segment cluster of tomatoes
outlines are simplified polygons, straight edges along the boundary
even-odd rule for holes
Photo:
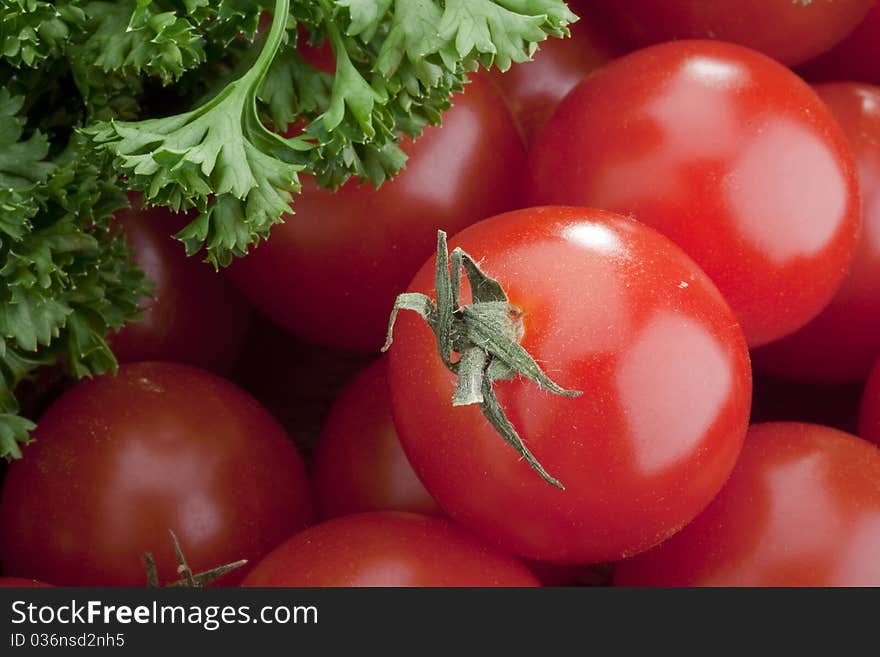
[[[138,261],[157,284],[142,320],[112,337],[119,374],[79,382],[43,402],[33,443],[7,469],[0,494],[0,569],[9,582],[40,581],[55,585],[143,586],[147,551],[164,585],[181,578],[170,529],[195,573],[247,559],[218,583],[261,586],[789,585],[880,585],[880,365],[880,273],[880,86],[880,6],[875,0],[799,3],[623,0],[612,3],[571,3],[583,17],[569,39],[547,42],[534,61],[502,74],[477,74],[439,125],[404,147],[411,159],[400,177],[377,190],[351,182],[334,194],[305,180],[292,217],[263,245],[219,275],[185,255],[171,237],[180,220],[160,210],[135,208],[119,217]],[[452,359],[444,359],[437,229],[476,264],[461,275]],[[513,373],[495,341],[498,331],[514,342],[550,380],[576,394],[557,394],[533,371]],[[400,311],[388,354],[379,356],[396,296],[405,291],[439,303],[419,314]],[[464,380],[463,345],[483,359],[479,385]],[[501,424],[519,436],[533,463],[500,435]],[[499,309],[504,321],[473,326]],[[474,267],[491,282],[475,290]],[[495,397],[503,419],[486,410]]]

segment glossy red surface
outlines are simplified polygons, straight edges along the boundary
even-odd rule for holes
[[[511,212],[474,225],[451,239],[450,249],[460,245],[505,287],[511,303],[523,313],[523,346],[559,385],[585,392],[576,399],[555,396],[522,379],[494,384],[503,410],[540,462],[567,487],[563,492],[545,483],[489,425],[475,406],[452,407],[453,375],[442,365],[431,330],[413,312],[400,315],[388,365],[393,415],[406,454],[428,490],[450,516],[512,552],[535,559],[571,564],[610,561],[648,548],[675,532],[712,500],[733,466],[746,430],[751,390],[750,368],[744,339],[731,311],[704,273],[674,244],[646,226],[620,216],[579,208],[537,208]],[[434,260],[420,270],[409,289],[433,295]]]
[[[663,232],[693,257],[716,283],[736,313],[751,347],[765,344],[799,329],[822,310],[841,284],[855,249],[859,227],[859,204],[855,165],[843,132],[815,92],[789,70],[758,53],[732,44],[709,41],[681,41],[650,47],[615,60],[583,82],[565,98],[538,137],[530,155],[531,203],[590,206],[631,215]]]
[[[312,519],[311,496],[305,468],[291,441],[273,418],[251,398],[226,381],[190,366],[164,363],[142,363],[123,366],[116,377],[107,376],[81,382],[56,401],[40,419],[33,444],[24,449],[24,458],[10,465],[0,496],[0,560],[7,575],[35,578],[58,585],[91,586],[145,586],[144,551],[152,551],[163,583],[179,579],[169,529],[175,532],[191,566],[197,573],[244,558],[254,562]],[[236,571],[221,581],[234,585],[244,574]]]
[[[123,363],[147,360],[161,360],[192,364],[223,374],[230,369],[242,347],[251,314],[250,306],[237,289],[219,273],[196,257],[186,257],[183,244],[171,237],[187,223],[184,218],[159,207],[120,211],[118,218],[124,230],[135,261],[154,283],[153,297],[143,299],[144,314],[139,321],[126,325],[120,332],[109,335],[110,344],[118,360]]]
[[[875,0],[826,0],[807,2],[792,0],[615,0],[601,3],[602,9],[620,32],[635,46],[644,46],[674,39],[716,39],[740,44],[762,52],[789,66],[796,65],[826,51],[847,36],[867,14]]]
[[[799,72],[809,80],[826,80],[830,81],[845,80],[857,81],[880,85],[880,19],[880,2],[875,1],[869,13],[853,32],[829,51],[810,61],[800,68]]]
[[[753,363],[757,371],[800,381],[823,383],[836,383],[865,380],[872,364],[880,354],[880,88],[856,83],[826,83],[815,87],[821,98],[830,108],[844,130],[854,153],[862,202],[862,232],[850,271],[841,288],[820,315],[799,331],[753,352]]]
[[[350,182],[335,194],[318,188],[311,179],[303,178],[303,192],[294,198],[295,215],[272,230],[271,238],[247,257],[234,263],[227,271],[248,297],[276,322],[310,341],[346,349],[377,352],[382,344],[392,303],[424,260],[433,252],[438,228],[452,233],[492,214],[520,206],[526,154],[516,126],[497,89],[488,80],[476,75],[464,93],[456,96],[441,126],[428,128],[418,142],[403,144],[411,159],[401,175],[378,190]]]
[[[733,474],[721,493],[699,517],[675,536],[653,550],[614,565],[614,585],[629,586],[880,586],[880,453],[876,447],[852,435],[817,425],[793,423],[753,424]]]
[[[313,457],[311,474],[320,518],[328,518],[375,510],[394,510],[428,514],[441,514],[439,507],[416,476],[401,446],[392,418],[386,371],[385,358],[371,364],[341,392],[324,423]]]
[[[373,512],[332,519],[301,532],[271,552],[243,582],[243,586],[298,587],[413,587],[484,586],[526,587],[539,586],[538,582],[528,569],[515,558],[483,543],[446,519],[396,512]]]

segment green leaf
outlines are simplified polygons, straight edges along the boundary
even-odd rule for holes
[[[0,57],[16,67],[38,67],[48,59],[62,56],[71,37],[80,30],[85,19],[84,11],[73,2],[44,2],[36,0],[5,0],[0,6]]]

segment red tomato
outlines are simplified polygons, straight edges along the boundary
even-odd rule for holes
[[[801,67],[800,72],[809,80],[855,80],[880,85],[880,11],[880,2],[875,1],[867,16],[853,32],[829,51]]]
[[[427,514],[440,514],[439,507],[416,476],[403,451],[393,423],[386,374],[385,358],[370,365],[342,392],[328,415],[319,439],[312,464],[312,476],[319,517],[328,518],[375,510],[396,510]]]
[[[137,264],[154,282],[154,296],[143,300],[144,314],[139,321],[129,324],[119,332],[110,336],[110,344],[118,360],[125,363],[146,360],[162,360],[192,364],[224,374],[233,364],[241,348],[250,317],[250,307],[239,292],[222,276],[200,260],[186,257],[182,244],[170,236],[184,226],[182,218],[161,207],[120,211],[118,216]]]
[[[525,152],[515,124],[495,87],[485,77],[475,76],[465,92],[453,98],[454,107],[445,114],[442,126],[428,128],[416,143],[404,142],[403,148],[411,157],[404,173],[378,190],[351,181],[335,194],[317,187],[311,179],[303,179],[303,192],[294,199],[295,216],[272,230],[271,238],[243,260],[239,259],[227,271],[252,301],[279,324],[313,342],[352,350],[377,351],[381,347],[391,305],[421,264],[433,252],[438,228],[453,232],[487,216],[520,206],[521,174],[525,166]]]
[[[53,586],[33,579],[10,577],[0,577],[0,588],[9,588],[13,587],[22,588],[43,588],[49,587]]]
[[[571,27],[571,37],[563,39],[550,38],[540,44],[540,50],[536,53],[532,62],[515,65],[502,74],[493,68],[493,78],[500,88],[524,134],[527,143],[532,143],[535,136],[564,96],[579,82],[590,73],[614,57],[618,53],[602,26],[591,14],[580,13],[582,19]]]
[[[871,365],[880,353],[880,88],[854,83],[830,83],[816,86],[816,90],[831,110],[845,132],[855,156],[862,202],[862,233],[851,269],[841,288],[821,314],[799,331],[753,352],[753,364],[757,370],[779,377],[815,383],[836,383],[865,380]]]
[[[529,570],[514,557],[484,544],[459,527],[445,519],[400,512],[372,512],[332,519],[301,532],[278,547],[259,563],[243,582],[244,586],[269,587],[469,587],[481,586],[530,587],[540,585]]]
[[[615,564],[614,585],[657,586],[880,586],[880,450],[853,435],[818,425],[795,423],[753,424],[733,474],[717,498],[697,519],[662,545],[635,558]]]
[[[700,268],[669,240],[643,224],[610,213],[580,208],[545,207],[516,211],[480,222],[454,237],[449,247],[459,246],[483,264],[486,273],[499,281],[523,319],[522,345],[560,386],[585,392],[576,399],[555,396],[525,380],[499,381],[494,385],[501,406],[539,462],[567,487],[563,491],[549,485],[493,430],[476,406],[451,407],[454,377],[441,362],[432,331],[413,312],[400,315],[388,364],[393,415],[405,453],[428,490],[451,517],[507,549],[529,558],[564,563],[604,562],[647,549],[672,534],[697,514],[719,490],[733,466],[746,431],[751,389],[750,366],[743,336],[727,304]],[[434,262],[429,260],[416,276],[409,290],[434,295]]]
[[[874,365],[866,384],[862,396],[859,410],[858,427],[858,435],[871,442],[880,445],[880,359]]]
[[[603,10],[622,34],[636,47],[677,39],[699,39],[710,38],[737,43],[762,52],[789,66],[798,64],[826,51],[847,36],[867,14],[875,0],[815,0],[809,3],[798,0],[645,0],[615,0],[601,4]]]
[[[123,366],[116,377],[106,376],[82,382],[59,398],[40,419],[33,444],[24,449],[24,458],[10,465],[0,496],[0,559],[7,574],[44,580],[60,585],[97,586],[137,586],[146,584],[143,552],[153,552],[160,577],[167,582],[179,578],[169,530],[174,530],[193,571],[203,571],[243,558],[253,563],[312,518],[310,492],[304,465],[283,429],[251,398],[223,379],[189,366],[163,363],[141,363]],[[232,585],[244,575],[235,572],[221,581]]]
[[[590,206],[632,215],[666,234],[696,260],[715,282],[736,313],[751,346],[759,346],[797,330],[818,314],[839,288],[855,249],[859,227],[859,202],[855,165],[843,132],[815,92],[789,70],[752,50],[715,41],[681,41],[647,48],[615,60],[576,87],[561,104],[538,138],[530,156],[532,202]]]

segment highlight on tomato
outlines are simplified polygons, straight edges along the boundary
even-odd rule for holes
[[[851,434],[818,425],[802,423],[766,423],[751,426],[742,453],[727,484],[704,512],[677,534],[653,550],[615,564],[613,579],[616,586],[880,586],[880,485],[880,449]]]
[[[500,547],[528,558],[559,563],[605,563],[649,548],[676,532],[708,504],[731,472],[746,431],[751,393],[750,367],[744,338],[731,310],[704,272],[672,242],[644,224],[610,213],[583,208],[545,207],[519,210],[482,221],[452,237],[452,267],[447,270],[444,247],[424,265],[398,303],[399,310],[389,351],[388,373],[394,421],[406,455],[425,487],[449,516]]]
[[[80,382],[54,402],[39,420],[33,443],[24,449],[24,457],[10,465],[0,492],[0,561],[5,575],[38,579],[61,586],[146,586],[145,552],[152,553],[162,585],[179,579],[178,562],[168,531],[174,531],[191,569],[198,574],[247,558],[250,566],[312,520],[312,499],[304,465],[286,432],[258,403],[227,381],[192,366],[159,362],[123,365],[116,376],[104,376]],[[239,568],[217,582],[232,586],[246,574]]]
[[[540,585],[533,574],[516,558],[476,538],[447,519],[410,513],[385,511],[364,513],[335,518],[316,525],[290,538],[265,557],[244,580],[243,586],[268,587],[531,587]]]
[[[579,84],[562,102],[538,136],[530,154],[530,197],[532,203],[583,205],[630,215],[658,229],[685,250],[710,276],[735,311],[750,346],[757,347],[791,334],[815,317],[838,291],[854,253],[859,233],[860,211],[856,166],[843,130],[817,94],[790,70],[760,53],[732,44],[705,40],[670,42],[636,51],[613,61]]]
[[[861,197],[862,229],[853,263],[841,287],[831,301],[817,317],[797,332],[754,351],[752,355],[755,369],[778,377],[814,383],[844,383],[865,380],[872,364],[880,354],[880,88],[858,83],[838,82],[815,85],[816,91],[830,109],[845,132],[855,158]]]

